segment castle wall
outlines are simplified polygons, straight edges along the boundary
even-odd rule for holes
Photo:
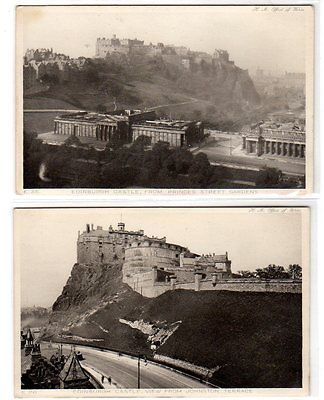
[[[144,241],[135,241],[128,245],[125,250],[125,260],[123,268],[123,273],[125,276],[145,272],[151,271],[153,266],[160,268],[165,268],[173,266],[179,266],[180,253],[184,249],[180,246],[170,244],[160,241],[142,240]]]
[[[256,281],[245,279],[233,279],[229,280],[218,281],[214,287],[211,280],[204,280],[200,281],[199,290],[220,290],[237,291],[244,292],[242,291],[257,292],[271,292],[294,293],[302,293],[302,285],[301,281],[285,280]],[[197,290],[196,289],[195,283],[175,283],[175,289]]]
[[[170,267],[164,269],[168,272],[171,272],[175,274],[177,278],[177,281],[185,283],[192,282],[194,282],[194,268],[185,268],[181,267],[177,268],[168,268]]]
[[[87,238],[83,241],[78,241],[77,246],[77,262],[83,264],[93,264],[108,263],[113,261],[117,259],[122,259],[124,256],[124,246],[123,242],[118,243],[105,239],[101,240],[96,237],[94,238]]]

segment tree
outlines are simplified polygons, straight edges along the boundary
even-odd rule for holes
[[[82,144],[79,138],[75,136],[70,136],[64,141],[65,145],[70,146],[81,146]]]
[[[131,147],[135,150],[138,151],[144,151],[145,147],[151,145],[151,140],[153,140],[149,137],[144,135],[139,135],[133,143]]]
[[[288,279],[290,274],[286,271],[285,271],[284,267],[275,265],[273,264],[268,265],[270,266],[261,269],[261,268],[256,269],[256,271],[255,276],[261,279]]]
[[[194,187],[202,188],[207,186],[208,181],[213,171],[211,166],[205,153],[198,153],[194,158],[194,160],[188,171],[189,175],[190,181]]]
[[[267,188],[274,187],[280,183],[282,176],[282,171],[278,169],[265,166],[258,172],[255,182],[257,187]]]
[[[291,264],[293,265],[289,265],[288,272],[291,278],[294,279],[302,279],[302,269],[300,265],[296,264]]]

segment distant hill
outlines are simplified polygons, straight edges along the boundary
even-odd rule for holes
[[[21,328],[32,328],[41,327],[48,323],[51,310],[47,308],[41,307],[25,307],[27,308],[22,308],[21,313]]]
[[[48,104],[48,98],[55,99],[66,102],[80,108],[91,110],[108,111],[114,108],[115,103],[121,108],[148,108],[163,105],[169,106],[157,109],[158,115],[171,114],[173,118],[194,119],[201,118],[217,127],[232,129],[240,126],[250,120],[260,105],[260,98],[249,75],[247,70],[243,70],[231,63],[220,63],[213,65],[197,64],[194,69],[188,70],[168,62],[160,57],[137,57],[123,56],[117,55],[105,60],[101,59],[88,59],[82,69],[71,69],[68,79],[61,81],[47,78],[49,82],[44,82],[44,91],[31,95],[25,96],[26,99],[37,98],[37,104],[43,96]]]
[[[88,344],[137,354],[142,353],[152,357],[150,345],[155,340],[159,339],[157,354],[167,356],[217,370],[211,379],[213,383],[222,387],[301,387],[302,333],[301,296],[297,294],[206,291],[200,292],[178,290],[166,293],[156,298],[144,298],[122,282],[121,273],[121,264],[117,262],[111,265],[99,266],[91,266],[75,264],[68,280],[60,295],[53,305],[53,311],[44,335],[49,339],[60,340],[58,334],[63,333],[63,339],[69,342]]]

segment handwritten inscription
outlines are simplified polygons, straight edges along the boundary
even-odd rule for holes
[[[253,9],[253,11],[262,12],[300,12],[304,11],[304,8],[299,6],[255,6]]]

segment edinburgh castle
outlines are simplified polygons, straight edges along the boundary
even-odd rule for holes
[[[259,291],[290,292],[301,292],[301,282],[276,280],[266,281],[233,278],[231,268],[231,261],[228,257],[228,253],[220,254],[213,253],[200,255],[192,252],[186,247],[181,245],[167,242],[166,237],[146,236],[143,230],[126,230],[124,223],[120,222],[115,230],[111,225],[106,230],[101,226],[94,227],[88,223],[85,231],[78,233],[77,248],[77,264],[85,264],[97,268],[105,264],[122,263],[122,269],[123,281],[135,291],[146,297],[156,297],[169,290],[181,289],[198,291],[203,290]]]

